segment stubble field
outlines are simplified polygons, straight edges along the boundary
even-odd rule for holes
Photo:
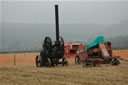
[[[54,67],[50,68],[46,67],[37,68],[35,65],[35,56],[39,54],[39,53],[22,53],[18,54],[4,54],[5,57],[3,58],[2,56],[4,55],[0,55],[0,85],[127,85],[128,83],[128,62],[123,60],[120,60],[121,64],[118,66],[112,66],[108,64],[104,65],[100,65],[95,67],[84,67],[84,69],[82,65],[75,65],[74,63],[74,59],[72,58],[68,59],[69,61],[69,66],[64,66],[64,67],[60,65],[58,67]],[[127,53],[122,53],[123,56],[125,54],[124,58],[128,59],[127,55],[128,57]],[[14,56],[16,56],[16,64],[14,67]],[[9,60],[5,59],[5,58],[10,57]],[[116,54],[118,53],[114,54],[114,52],[113,51],[113,55],[118,55]],[[23,57],[20,57],[21,56]]]

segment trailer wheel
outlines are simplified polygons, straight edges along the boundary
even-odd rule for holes
[[[94,67],[97,65],[98,61],[93,61],[92,64]]]
[[[36,58],[36,65],[37,67],[41,67],[42,66],[42,62],[40,61],[42,61],[40,57],[40,56],[37,55]]]
[[[83,67],[86,67],[86,64],[83,64]]]
[[[119,60],[115,59],[114,59],[111,64],[114,65],[119,65],[120,64]]]
[[[96,64],[95,63],[92,64],[95,68]]]
[[[89,67],[91,65],[88,63],[83,63],[83,67]]]
[[[77,56],[75,58],[75,64],[80,64],[80,58],[81,57]]]

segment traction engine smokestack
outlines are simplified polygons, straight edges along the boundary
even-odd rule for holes
[[[59,20],[58,9],[58,5],[55,5],[55,18],[56,30],[56,40],[58,43],[59,39]]]

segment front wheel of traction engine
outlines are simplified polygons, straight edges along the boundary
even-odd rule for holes
[[[68,66],[69,64],[67,59],[65,58],[63,58],[62,61],[62,66]]]
[[[38,56],[37,54],[36,59],[36,65],[37,67],[41,67],[42,65],[42,63],[41,56]]]

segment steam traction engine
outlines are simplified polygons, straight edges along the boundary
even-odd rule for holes
[[[62,64],[64,67],[64,65],[68,65],[68,63],[67,59],[66,59],[62,56],[64,56],[64,42],[63,38],[59,36],[59,22],[58,9],[58,5],[55,5],[55,16],[56,20],[55,18],[56,24],[56,40],[54,46],[50,37],[45,37],[44,42],[42,45],[43,50],[40,52],[40,57],[38,54],[36,57],[36,65],[37,67],[46,66],[50,67],[55,65]],[[62,59],[61,63],[60,61],[59,63],[59,59]]]

